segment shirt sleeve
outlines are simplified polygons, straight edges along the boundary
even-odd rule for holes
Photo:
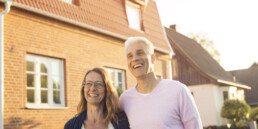
[[[203,129],[202,124],[199,113],[197,109],[197,107],[194,101],[192,94],[191,95],[190,91],[184,84],[180,83],[178,84],[182,85],[182,88],[179,94],[179,107],[180,117],[182,122],[185,129]]]

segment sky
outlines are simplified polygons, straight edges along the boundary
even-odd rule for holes
[[[258,0],[155,0],[158,8],[159,13],[163,26],[169,27],[169,25],[177,24],[177,31],[185,35],[189,34],[190,32],[195,33],[202,33],[207,35],[208,39],[213,40],[215,48],[219,51],[220,55],[220,65],[226,70],[246,69],[251,66],[254,62],[258,62]]]

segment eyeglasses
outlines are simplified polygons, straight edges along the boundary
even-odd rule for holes
[[[95,82],[85,82],[84,85],[85,88],[89,89],[94,85],[95,88],[98,89],[103,89],[104,87],[104,83],[102,82],[97,82],[99,81]]]

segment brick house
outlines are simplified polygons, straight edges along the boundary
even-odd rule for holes
[[[148,38],[154,43],[157,60],[155,67],[158,77],[171,78],[170,60],[171,50],[164,32],[154,0],[53,0],[11,0],[1,0],[0,5],[0,13],[8,9],[8,4],[10,4],[10,10],[5,14],[1,13],[1,18],[3,18],[1,30],[1,45],[3,52],[1,64],[4,70],[1,69],[1,86],[0,129],[19,129],[23,128],[52,129],[60,129],[64,127],[65,122],[77,113],[76,109],[80,96],[79,92],[85,72],[94,67],[105,67],[111,74],[114,85],[119,86],[124,89],[132,87],[136,82],[133,76],[128,72],[126,60],[124,53],[124,41],[130,36],[143,36]]]
[[[175,54],[173,55],[172,62],[173,79],[178,80],[183,83],[187,85],[191,92],[194,98],[201,117],[202,122],[204,127],[218,125],[216,126],[225,125],[227,121],[220,116],[220,111],[225,99],[236,99],[245,100],[244,90],[250,90],[251,87],[242,83],[235,78],[231,73],[224,70],[209,54],[202,46],[195,41],[181,34],[176,31],[176,27],[177,26],[173,25],[169,28],[165,28],[166,33],[169,41]]]

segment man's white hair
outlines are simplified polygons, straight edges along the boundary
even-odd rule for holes
[[[127,54],[127,49],[129,45],[136,43],[144,43],[148,49],[147,49],[150,54],[154,54],[154,48],[152,42],[147,39],[148,38],[142,37],[129,37],[125,42],[125,54]]]

